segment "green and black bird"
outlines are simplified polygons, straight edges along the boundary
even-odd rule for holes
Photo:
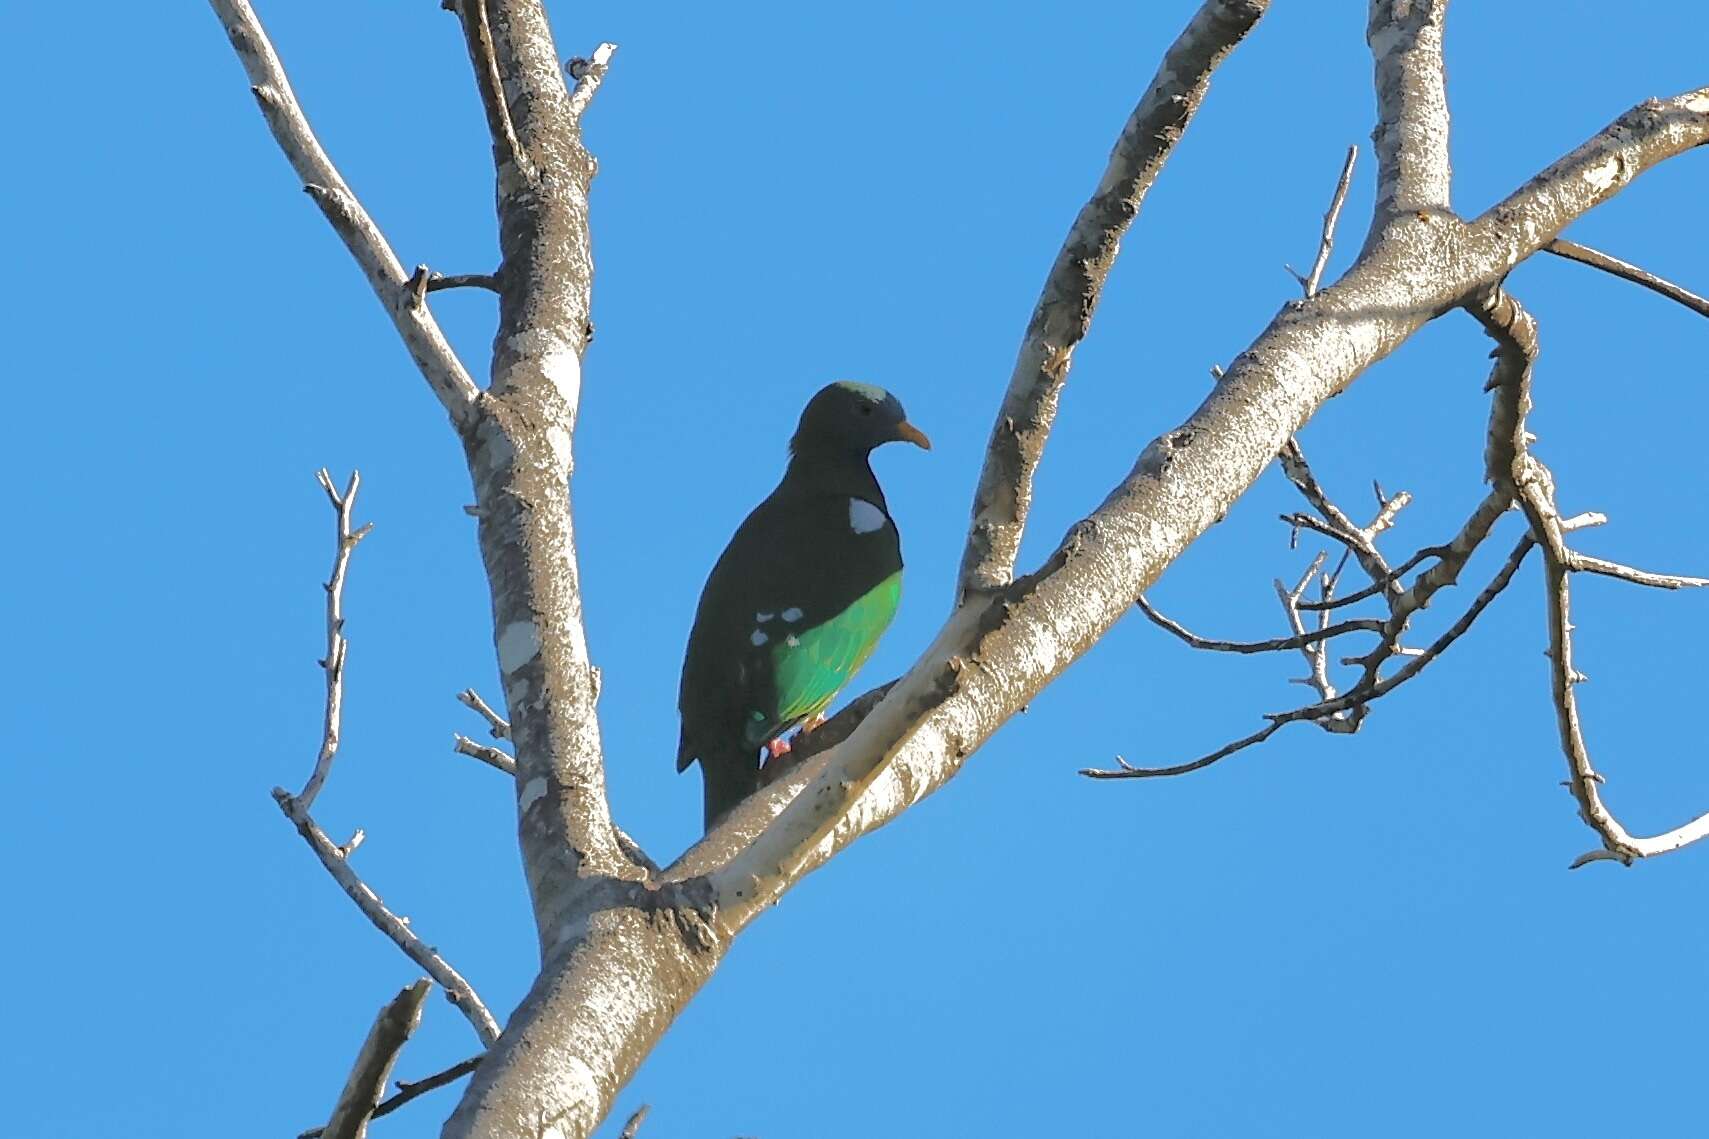
[[[871,450],[889,441],[907,441],[929,450],[930,440],[907,420],[900,402],[883,388],[840,381],[823,388],[808,402],[789,446],[790,460],[780,485],[743,522],[716,563],[703,590],[688,643],[678,699],[683,722],[677,764],[679,772],[698,759],[704,779],[707,830],[760,785],[760,749],[785,750],[779,739],[795,726],[815,720],[868,657],[895,614],[900,595],[902,561],[898,532],[868,461]]]

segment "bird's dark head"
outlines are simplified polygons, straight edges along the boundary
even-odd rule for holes
[[[875,386],[849,381],[839,381],[824,387],[811,399],[804,410],[797,430],[790,442],[791,454],[801,455],[807,452],[864,454],[887,442],[906,441],[929,450],[931,445],[926,435],[908,421],[900,401],[892,394]]]

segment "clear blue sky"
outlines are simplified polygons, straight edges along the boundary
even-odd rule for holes
[[[356,915],[267,796],[305,778],[318,735],[321,589],[331,523],[312,471],[363,469],[362,516],[377,525],[352,570],[347,745],[319,811],[335,835],[366,828],[359,869],[506,1014],[532,977],[534,947],[503,778],[447,750],[475,722],[451,697],[467,684],[497,694],[460,450],[365,286],[269,140],[215,19],[202,4],[107,4],[78,17],[30,4],[12,14],[0,77],[7,154],[4,368],[13,396],[7,758],[1,764],[7,1133],[14,1136],[287,1136],[323,1119],[373,1013],[415,970]],[[1188,758],[1301,699],[1297,661],[1202,658],[1133,616],[992,742],[948,789],[812,878],[752,928],[621,1097],[615,1119],[650,1101],[649,1139],[880,1135],[1295,1136],[1692,1133],[1702,1128],[1709,848],[1635,867],[1565,868],[1591,841],[1565,792],[1547,699],[1540,589],[1533,564],[1463,645],[1348,739],[1298,727],[1214,770],[1168,783],[1090,784],[1081,765]],[[597,341],[588,356],[575,500],[616,814],[662,861],[697,835],[699,779],[672,773],[677,668],[697,589],[728,532],[775,480],[800,402],[829,378],[860,377],[896,390],[938,449],[879,456],[910,564],[902,615],[864,677],[878,682],[907,665],[944,613],[980,449],[1044,269],[1191,0],[1073,6],[556,4],[562,53],[623,45],[587,128],[603,168],[595,188]],[[1066,395],[1024,561],[1041,558],[1291,295],[1347,143],[1367,141],[1372,117],[1362,3],[1281,3],[1228,65],[1132,233]],[[1568,508],[1612,515],[1584,547],[1661,569],[1709,570],[1701,467],[1707,325],[1682,309],[1576,265],[1525,265],[1511,282],[1542,322],[1536,427]],[[260,4],[320,135],[403,256],[452,273],[493,266],[488,144],[454,21],[433,2],[274,0]],[[1449,29],[1457,204],[1475,213],[1640,99],[1708,83],[1709,7],[1644,2],[1458,4]],[[1636,829],[1669,826],[1709,806],[1699,707],[1709,600],[1589,582],[1579,588],[1585,714],[1612,803]],[[1391,548],[1443,540],[1480,494],[1486,342],[1458,315],[1441,320],[1321,414],[1303,438],[1333,490],[1362,504],[1370,478],[1417,494]],[[1276,635],[1270,578],[1300,571],[1275,515],[1294,503],[1273,472],[1153,592],[1166,610],[1209,635]],[[1709,287],[1709,153],[1672,161],[1571,232],[1701,289]],[[397,1074],[423,1076],[474,1051],[468,1025],[437,997]],[[459,345],[484,373],[492,298],[463,292],[433,301]],[[443,1091],[373,1128],[384,1139],[434,1135],[457,1094]],[[1359,244],[1372,188],[1368,162],[1356,178],[1337,270]],[[1465,589],[1437,601],[1437,627],[1470,598]]]

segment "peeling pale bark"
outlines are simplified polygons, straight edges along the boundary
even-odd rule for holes
[[[900,680],[821,730],[832,743],[742,805],[717,829],[662,872],[615,826],[606,797],[595,678],[584,629],[569,486],[592,282],[587,193],[596,165],[581,143],[579,122],[612,56],[605,44],[567,90],[540,0],[460,0],[457,6],[493,140],[502,259],[490,388],[474,392],[432,356],[421,367],[456,419],[473,479],[515,760],[518,829],[540,943],[542,969],[442,1131],[446,1139],[587,1135],[604,1117],[619,1090],[753,917],[823,862],[945,784],[974,751],[1111,627],[1179,553],[1226,512],[1313,413],[1432,318],[1489,293],[1511,268],[1650,166],[1709,140],[1709,89],[1639,106],[1470,224],[1452,214],[1441,47],[1445,0],[1373,0],[1369,23],[1378,98],[1379,203],[1365,250],[1341,281],[1281,310],[1185,423],[1150,442],[1129,473],[1033,573],[1012,577],[1036,469],[1075,344],[1083,337],[1121,236],[1203,96],[1211,70],[1263,14],[1264,0],[1208,0],[1175,44],[1121,135],[1103,181],[1070,232],[1030,325],[985,459],[957,592],[962,600],[928,649]],[[288,95],[288,86],[245,0],[211,0],[256,82]],[[431,325],[425,300],[389,270],[368,274],[408,340]],[[271,128],[300,170],[312,138],[292,100],[262,100]],[[345,187],[332,218],[366,269],[384,240],[348,220],[365,216]]]

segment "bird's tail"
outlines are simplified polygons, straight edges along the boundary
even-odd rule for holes
[[[756,756],[744,746],[715,750],[699,748],[698,753],[685,743],[679,754],[679,771],[698,759],[704,782],[704,809],[705,831],[709,832],[732,810],[760,787],[760,772]]]

